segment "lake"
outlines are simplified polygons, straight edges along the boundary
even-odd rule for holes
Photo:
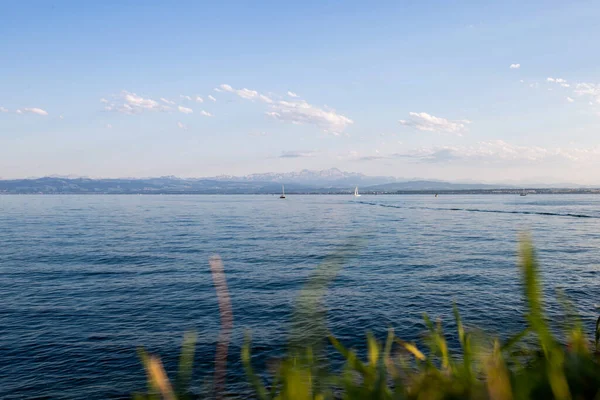
[[[195,329],[198,333],[195,380],[199,391],[210,375],[219,326],[218,307],[207,258],[216,253],[223,259],[233,306],[235,327],[230,348],[229,389],[242,393],[248,388],[238,358],[246,329],[251,331],[258,366],[282,354],[291,311],[298,292],[315,266],[347,243],[359,243],[358,254],[347,261],[326,294],[329,329],[346,345],[363,348],[367,329],[382,338],[390,325],[402,339],[417,340],[423,329],[422,312],[441,318],[448,334],[452,335],[452,300],[456,301],[466,323],[503,337],[525,326],[516,256],[519,231],[531,231],[539,257],[552,320],[562,313],[554,298],[554,290],[561,287],[576,304],[590,333],[598,311],[593,307],[600,302],[600,195],[536,195],[523,197],[516,195],[455,195],[341,196],[289,196],[284,201],[275,196],[85,195],[0,196],[0,399],[49,398],[81,399],[127,398],[132,391],[145,389],[144,372],[135,352],[138,345],[160,355],[169,370],[175,368],[184,331]]]

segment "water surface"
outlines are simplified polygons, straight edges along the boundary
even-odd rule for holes
[[[422,312],[441,318],[451,331],[451,301],[456,300],[467,323],[504,336],[524,326],[521,317],[523,306],[515,263],[518,233],[524,229],[532,232],[543,269],[547,291],[551,294],[560,286],[577,305],[590,331],[600,297],[600,197],[591,195],[534,195],[374,196],[289,196],[284,201],[275,196],[110,196],[40,196],[0,196],[0,398],[126,398],[131,391],[144,388],[145,379],[134,349],[140,344],[161,355],[169,368],[174,366],[184,330],[198,330],[198,387],[211,367],[219,323],[218,308],[207,261],[213,253],[223,257],[234,310],[235,324],[229,370],[230,390],[243,392],[246,388],[238,357],[245,329],[251,329],[258,364],[282,353],[291,308],[300,287],[315,266],[352,236],[364,238],[358,256],[348,261],[330,288],[326,300],[329,311],[328,326],[347,345],[362,346],[366,329],[382,336],[391,325],[399,336],[413,340],[422,332]],[[549,315],[556,318],[560,309],[552,301]]]

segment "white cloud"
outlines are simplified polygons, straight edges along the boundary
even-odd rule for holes
[[[42,109],[38,108],[23,108],[25,109],[20,110],[22,109],[17,110],[17,112],[18,114],[29,113],[38,115],[43,116],[47,116],[49,115],[48,112]]]
[[[186,114],[192,114],[193,112],[194,111],[190,108],[187,108],[180,105],[179,107],[178,105],[178,110],[183,113]]]
[[[456,120],[454,121],[439,117],[434,116],[424,112],[419,113],[413,112],[409,112],[410,120],[401,120],[399,121],[402,125],[412,127],[418,130],[423,131],[446,133],[451,133],[460,136],[467,130],[467,125],[472,122],[468,120]]]
[[[574,99],[570,97],[566,97],[567,102],[572,103],[575,101]]]
[[[534,163],[550,160],[589,161],[596,159],[600,153],[600,148],[583,149],[571,148],[547,148],[535,146],[520,146],[510,144],[501,140],[480,142],[472,146],[449,146],[422,148],[402,153],[391,154],[388,158],[409,158],[421,162],[441,163],[454,162],[470,162],[475,161],[487,163],[508,163],[521,162]]]
[[[509,68],[512,69],[518,69],[522,66],[518,63],[516,64],[511,64]]]
[[[236,94],[240,97],[249,100],[259,100],[266,103],[273,103],[273,100],[267,96],[263,95],[256,91],[245,88],[241,89],[237,89],[237,90],[226,84],[222,84],[219,88],[223,91],[228,92]]]
[[[104,109],[107,111],[113,111],[129,115],[138,114],[147,111],[166,111],[171,109],[167,106],[162,105],[156,101],[148,98],[144,98],[133,93],[124,90],[118,95],[114,96],[114,100],[111,102],[105,99],[101,99],[101,102],[106,104]]]
[[[170,105],[174,105],[176,104],[175,101],[169,100],[165,98],[162,98],[161,96],[160,100],[165,103]]]
[[[196,96],[195,99],[195,101],[199,103],[203,103],[204,101],[202,97],[198,96]]]
[[[288,151],[286,152],[282,152],[282,154],[278,157],[281,158],[303,158],[312,157],[316,155],[316,151]]]
[[[309,124],[316,125],[324,131],[337,135],[343,132],[349,125],[354,124],[351,119],[343,115],[339,114],[334,110],[329,108],[323,109],[310,104],[304,100],[295,100],[285,101],[283,100],[275,101],[270,97],[262,94],[257,91],[245,88],[241,89],[236,89],[226,84],[219,85],[219,91],[233,93],[244,99],[251,100],[259,100],[269,105],[265,114],[272,118],[298,125],[305,124]],[[295,96],[296,94],[289,91],[288,96],[291,92]]]
[[[578,83],[575,87],[574,93],[578,95],[578,96],[582,96],[591,97],[591,100],[596,102],[600,104],[600,84],[586,83]]]
[[[112,129],[114,127],[110,124],[106,124],[106,128],[108,129]]]
[[[3,107],[0,107],[0,112],[4,113],[8,113],[9,111],[9,110]]]
[[[208,99],[209,99],[214,102],[218,101],[216,99],[216,98],[211,95],[208,95]]]
[[[203,110],[199,113],[204,116],[210,117],[214,116],[212,114],[204,110]]]
[[[568,88],[572,85],[568,84],[566,80],[561,78],[555,78],[549,77],[545,80],[548,82],[556,83],[560,85],[561,87]]]
[[[180,98],[190,101],[192,101],[193,100],[191,96],[184,95],[180,95]]]
[[[282,100],[272,105],[271,110],[266,113],[270,117],[295,124],[311,124],[319,127],[326,132],[338,135],[344,131],[349,125],[354,124],[352,120],[344,115],[338,114],[335,110],[331,109],[326,110],[312,105],[303,100],[295,101],[284,101]]]
[[[547,80],[547,82],[552,82],[561,84],[565,84],[567,81],[561,78],[555,78],[549,77],[545,80]]]
[[[185,130],[187,130],[187,126],[181,122],[177,122],[178,129],[179,128]]]
[[[296,93],[289,91],[287,92],[288,96],[289,96],[293,98],[295,98],[299,97]]]
[[[61,115],[58,117],[62,120],[65,118],[63,117],[65,116]]]
[[[151,99],[146,99],[133,93],[126,93],[125,92],[124,97],[128,104],[143,108],[150,109],[154,108],[158,106],[157,102]]]

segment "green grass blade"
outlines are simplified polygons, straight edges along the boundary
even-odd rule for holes
[[[528,320],[531,328],[537,335],[541,346],[547,360],[547,373],[549,382],[555,398],[561,400],[566,400],[571,398],[566,378],[564,372],[564,353],[551,334],[550,329],[544,318],[543,311],[542,293],[538,278],[539,276],[539,268],[531,241],[528,236],[523,236],[520,243],[521,270],[524,287],[525,298],[528,308]]]
[[[183,400],[187,398],[187,393],[189,392],[193,368],[194,357],[197,337],[196,331],[185,332],[180,355],[177,379],[176,392],[179,399]]]
[[[465,333],[463,325],[460,316],[456,303],[457,302],[453,302],[453,312],[456,324],[459,337],[459,340],[464,350],[465,337]]]
[[[251,335],[247,334],[242,350],[242,361],[247,377],[255,392],[256,397],[261,400],[266,400],[268,398],[267,392],[260,378],[255,374],[251,364],[251,341],[250,336]]]
[[[317,354],[321,350],[323,341],[328,335],[326,324],[326,315],[322,300],[327,291],[328,286],[335,278],[347,260],[357,255],[359,248],[359,240],[353,238],[351,242],[339,248],[324,260],[313,272],[299,293],[293,313],[290,334],[290,355],[298,354],[311,347]]]
[[[336,350],[345,358],[347,363],[350,368],[364,375],[368,375],[369,373],[368,367],[358,359],[353,351],[349,350],[342,345],[336,338],[330,335],[329,337],[330,341]]]
[[[596,322],[595,335],[595,348],[596,352],[600,351],[599,349],[600,341],[600,317],[599,317]]]
[[[524,292],[525,298],[528,308],[528,312],[527,316],[531,329],[537,334],[544,352],[547,353],[554,347],[556,343],[544,318],[543,313],[542,293],[538,278],[539,274],[539,268],[530,239],[525,237],[521,240],[520,247],[521,269],[524,287]]]
[[[380,353],[379,345],[370,331],[367,334],[368,354],[368,358],[370,367],[375,368],[378,364]]]
[[[501,347],[501,351],[507,351],[511,349],[512,348],[524,338],[530,331],[530,327],[526,327],[524,330],[509,338]]]

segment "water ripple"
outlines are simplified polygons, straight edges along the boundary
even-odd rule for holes
[[[183,331],[194,329],[198,332],[198,390],[212,367],[219,326],[218,306],[207,262],[210,255],[221,254],[225,264],[235,320],[229,363],[229,389],[241,393],[248,389],[239,357],[246,329],[252,330],[255,362],[264,368],[285,350],[291,313],[299,290],[313,270],[339,245],[358,235],[365,240],[358,257],[348,260],[327,292],[328,328],[346,344],[364,352],[366,329],[383,338],[389,325],[405,340],[418,340],[423,330],[422,312],[441,318],[450,333],[453,328],[451,302],[455,299],[466,322],[505,337],[523,327],[519,277],[515,266],[518,231],[531,230],[541,262],[550,317],[560,315],[561,308],[554,299],[554,289],[560,287],[577,304],[585,324],[591,327],[597,313],[593,300],[600,298],[600,237],[597,220],[600,216],[600,201],[594,196],[530,196],[372,196],[357,201],[344,196],[289,196],[284,202],[273,196],[0,196],[0,330],[0,399],[38,398],[91,399],[128,398],[131,392],[144,388],[145,378],[134,349],[141,344],[161,356],[169,372],[176,370]],[[449,336],[451,346],[458,346],[455,336]]]

